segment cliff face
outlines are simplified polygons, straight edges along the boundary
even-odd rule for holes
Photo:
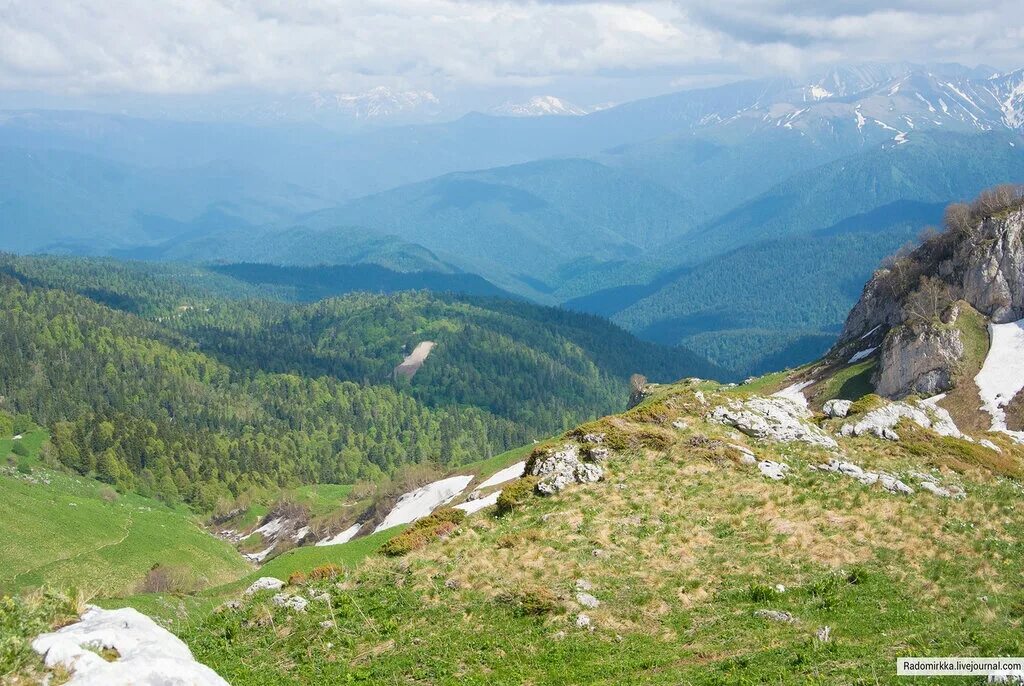
[[[962,244],[955,258],[956,263],[964,265],[961,283],[962,297],[976,309],[987,316],[995,323],[1006,323],[1024,318],[1024,208],[1019,208],[1004,215],[986,219],[981,223],[977,239]]]
[[[953,388],[964,357],[964,344],[957,321],[961,306],[970,306],[994,325],[1024,319],[1024,190],[1002,187],[1000,196],[984,195],[972,206],[951,206],[946,233],[935,235],[909,254],[892,260],[886,267],[876,272],[848,317],[841,336],[827,357],[834,362],[876,356],[878,363],[871,380],[880,396],[899,397],[914,393],[930,396]]]
[[[895,329],[885,338],[879,358],[878,372],[875,379],[876,393],[886,397],[897,398],[912,394],[932,396],[950,389],[953,384],[957,366],[965,353],[960,331],[954,327],[935,326],[916,330],[902,326]]]

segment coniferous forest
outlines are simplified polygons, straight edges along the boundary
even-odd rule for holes
[[[186,501],[204,512],[252,487],[278,487],[304,483],[345,483],[384,476],[409,462],[454,466],[481,459],[623,407],[631,372],[665,380],[717,371],[690,352],[647,344],[595,317],[501,299],[411,292],[392,295],[357,293],[309,304],[288,302],[284,294],[198,268],[98,260],[4,257],[0,265],[0,387],[7,389],[0,411],[29,417],[50,429],[49,459],[112,484],[172,502]],[[430,359],[410,381],[391,372],[416,344],[429,339],[437,344]]]

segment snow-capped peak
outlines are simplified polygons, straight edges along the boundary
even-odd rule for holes
[[[588,111],[573,104],[551,95],[535,96],[525,103],[518,103],[508,102],[494,109],[494,113],[503,115],[520,117],[553,115],[568,116],[575,116],[586,115]]]
[[[329,94],[313,93],[313,104],[319,109],[334,107],[358,119],[373,119],[386,118],[418,110],[435,108],[441,102],[431,91],[421,90],[398,91],[383,86],[379,86],[362,93],[351,93]]]

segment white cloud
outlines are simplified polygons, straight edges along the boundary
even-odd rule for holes
[[[804,70],[830,62],[893,59],[991,61],[1008,65],[1024,59],[1017,3],[964,3],[909,1],[878,7],[866,1],[858,12],[845,2],[842,11],[823,12],[817,2],[739,0],[709,12],[707,3],[654,0],[634,2],[548,2],[501,0],[82,0],[0,0],[0,89],[77,93],[206,93],[239,87],[281,93],[315,90],[358,91],[380,83],[411,88],[508,86],[606,74],[667,73],[665,83],[705,67],[710,71],[748,74]]]

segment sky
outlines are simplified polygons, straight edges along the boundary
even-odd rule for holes
[[[628,100],[647,95],[765,75],[807,75],[836,64],[878,61],[959,62],[1008,70],[1024,66],[1024,23],[1019,0],[963,2],[940,0],[818,2],[811,0],[737,0],[729,2],[678,0],[623,1],[407,0],[0,0],[0,107],[32,102],[53,104],[96,103],[128,104],[217,103],[263,100],[295,103],[313,93],[359,93],[380,85],[402,90],[430,90],[444,102],[472,108],[500,99],[550,93],[584,105]]]

